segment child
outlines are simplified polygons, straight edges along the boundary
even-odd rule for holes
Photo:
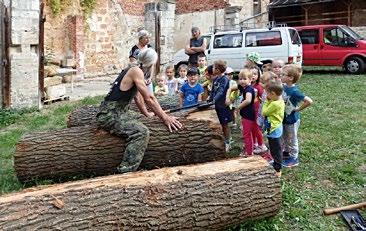
[[[302,93],[296,85],[296,84],[301,76],[301,72],[298,66],[294,65],[286,65],[283,69],[283,79],[282,79],[285,84],[284,89],[284,98],[286,105],[285,109],[284,128],[284,132],[282,140],[284,147],[283,157],[284,156],[283,166],[287,167],[291,167],[299,165],[299,157],[298,159],[299,149],[298,139],[297,135],[300,124],[300,111],[301,111],[309,106],[313,103],[312,99]]]
[[[271,81],[266,89],[267,93],[267,96],[262,109],[262,114],[265,119],[265,130],[267,131],[267,135],[269,146],[270,152],[273,159],[273,166],[276,172],[276,175],[280,177],[281,176],[282,160],[281,137],[283,130],[282,124],[284,116],[284,111],[285,105],[282,96],[283,88],[281,83],[275,81]]]
[[[205,81],[205,74],[204,74],[207,67],[206,64],[206,56],[201,54],[201,55],[198,56],[198,62],[199,78],[199,82],[201,83]]]
[[[187,82],[182,86],[180,90],[180,94],[179,103],[180,107],[185,106],[189,106],[195,104],[196,104],[202,100],[202,95],[204,91],[202,85],[198,84],[199,72],[197,68],[195,67],[190,67],[187,74],[188,78],[188,82]]]
[[[285,64],[283,60],[278,59],[274,59],[276,60],[273,60],[272,65],[272,71],[280,78],[282,75],[282,69],[284,65]]]
[[[239,74],[238,86],[231,88],[227,91],[227,97],[229,97],[232,90],[239,89],[241,94],[243,95],[243,100],[240,104],[236,110],[239,111],[242,118],[241,120],[242,128],[242,133],[245,149],[241,155],[244,156],[253,156],[253,134],[255,129],[256,121],[254,107],[255,89],[251,86],[252,72],[248,69],[242,69]],[[231,102],[227,101],[226,103],[228,104]]]
[[[213,65],[209,65],[206,69],[204,73],[206,80],[200,85],[204,88],[204,92],[202,96],[202,100],[205,101],[206,101],[210,94],[212,89],[212,85],[213,71]]]
[[[263,135],[259,126],[257,122],[258,120],[262,97],[264,90],[261,84],[260,83],[260,77],[261,73],[258,67],[251,69],[252,75],[251,84],[252,86],[255,90],[256,96],[255,94],[254,104],[255,120],[256,122],[253,129],[253,136],[254,148],[253,152],[256,154],[263,153],[267,151],[268,150],[263,141]]]
[[[174,77],[174,67],[170,65],[166,67],[165,74],[167,78],[166,83],[168,87],[168,95],[175,95],[177,91],[177,87],[178,87],[177,81]]]
[[[249,69],[257,67],[262,67],[260,66],[264,64],[260,61],[260,57],[259,53],[255,52],[249,52],[251,53],[247,54],[247,58],[245,64],[244,63],[244,68],[248,68]]]
[[[240,94],[239,90],[233,90],[229,96],[231,103],[229,106],[232,116],[233,122],[232,126],[234,129],[237,125],[236,124],[236,116],[235,109],[238,105],[237,104],[235,108],[233,104],[237,99],[238,101]],[[234,72],[232,68],[228,66],[225,72],[229,80],[229,88],[237,88],[237,83],[234,79],[233,81],[234,73]]]
[[[213,83],[213,87],[208,101],[213,101],[215,104],[215,110],[222,128],[225,140],[225,148],[226,152],[230,152],[230,145],[231,133],[230,129],[228,125],[232,120],[231,113],[229,107],[225,105],[226,97],[226,93],[229,88],[229,80],[225,74],[227,66],[225,61],[221,60],[215,60],[213,67],[213,77],[214,75]]]
[[[157,77],[157,87],[156,85],[155,90],[154,92],[156,96],[164,96],[168,94],[168,87],[165,83],[165,76],[161,75]]]
[[[176,92],[178,93],[180,89],[187,80],[187,76],[188,66],[184,64],[182,65],[180,65],[178,70],[179,72],[179,78],[177,80],[177,86],[178,84]]]

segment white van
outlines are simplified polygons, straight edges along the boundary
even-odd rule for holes
[[[246,55],[251,52],[257,52],[261,55],[261,60],[264,64],[274,59],[280,59],[287,63],[295,63],[301,65],[302,63],[302,46],[301,41],[296,29],[284,26],[282,27],[278,27],[258,29],[249,29],[226,31],[221,31],[207,35],[203,35],[206,37],[208,45],[206,53],[208,64],[212,64],[215,60],[222,59],[227,61],[228,66],[232,67],[235,71],[240,71],[243,67],[246,59]],[[184,49],[177,52],[174,56],[174,65],[177,67],[182,64],[187,64],[188,56],[184,54]]]

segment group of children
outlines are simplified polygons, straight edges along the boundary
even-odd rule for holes
[[[297,134],[300,124],[300,111],[312,104],[312,100],[303,94],[296,85],[302,74],[302,68],[294,64],[286,64],[281,60],[275,60],[271,63],[262,66],[262,70],[257,66],[261,64],[258,53],[250,53],[243,68],[236,77],[234,71],[222,60],[216,60],[213,65],[205,67],[205,57],[199,57],[198,67],[189,67],[183,64],[179,68],[179,77],[175,79],[174,66],[168,66],[165,71],[165,75],[158,76],[155,91],[155,95],[174,95],[178,94],[181,107],[192,105],[204,100],[213,101],[215,105],[215,109],[224,134],[226,151],[230,151],[231,133],[230,122],[235,129],[239,114],[241,118],[241,127],[243,139],[243,152],[240,156],[248,156],[266,153],[268,149],[264,142],[263,135],[267,136],[270,155],[266,155],[276,171],[277,175],[281,176],[281,168],[297,166],[299,162],[299,147]]]

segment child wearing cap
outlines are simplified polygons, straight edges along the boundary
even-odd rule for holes
[[[261,59],[259,53],[255,52],[249,52],[251,53],[247,54],[247,58],[245,64],[244,63],[244,68],[251,69],[257,67],[259,67],[260,68],[263,63],[259,60]]]
[[[180,107],[184,106],[183,107],[192,105],[196,104],[202,100],[202,95],[204,91],[203,87],[199,84],[198,85],[199,72],[197,68],[195,67],[190,67],[187,72],[188,80],[186,83],[184,83],[180,90],[179,99],[179,103]]]

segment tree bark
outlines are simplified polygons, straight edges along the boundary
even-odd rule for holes
[[[52,131],[35,132],[24,136],[17,145],[14,157],[14,166],[19,180],[23,182],[35,179],[56,179],[62,177],[70,177],[78,175],[104,175],[113,174],[120,163],[124,152],[125,146],[124,138],[111,135],[107,132],[99,129],[95,126],[81,126]],[[162,122],[156,118],[141,118],[141,121],[150,129],[150,139],[142,162],[140,166],[141,169],[150,169],[159,167],[185,165],[196,163],[200,163],[217,160],[225,158],[224,143],[220,126],[213,116],[213,110],[205,112],[199,112],[190,114],[187,118],[179,118],[184,125],[184,129],[177,132],[170,133]],[[206,117],[205,121],[200,117]]]
[[[28,189],[22,192],[0,197],[0,230],[105,230],[221,230],[248,220],[272,216],[276,215],[280,209],[281,201],[280,181],[273,169],[269,167],[266,161],[259,156],[247,158],[239,158],[189,166],[182,166],[110,176],[56,185],[41,188]]]
[[[68,115],[67,126],[70,127],[81,126],[95,124],[96,118],[96,116],[99,110],[99,106],[94,106],[88,105],[90,106],[83,106],[76,109]],[[178,107],[178,97],[176,96],[162,96],[157,98],[163,110],[167,110],[172,109]],[[187,110],[179,112],[173,113],[174,116],[181,117],[185,117],[189,112],[193,111],[193,109],[191,110]],[[139,114],[139,110],[133,100],[130,106],[130,110],[135,111]],[[143,117],[143,115],[140,116]]]

